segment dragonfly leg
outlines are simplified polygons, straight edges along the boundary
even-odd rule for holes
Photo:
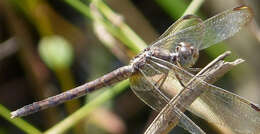
[[[159,90],[161,88],[168,76],[169,72],[169,70],[168,72],[169,68],[165,66],[162,66],[158,67],[150,64],[146,64],[158,73],[162,73],[163,74],[159,80],[154,84]],[[160,83],[160,84],[158,87],[157,85]],[[159,71],[162,70],[164,71]],[[161,83],[159,82],[162,81]]]
[[[186,87],[177,73],[174,73],[175,77],[176,77],[183,88],[187,88]]]
[[[169,71],[166,71],[166,73],[162,73],[164,74],[160,77],[162,78],[158,78],[160,79],[155,83],[155,87],[156,85],[158,89],[162,89],[161,88],[167,78],[168,77]],[[148,64],[151,66],[153,65]],[[153,66],[153,68],[154,68],[154,67]],[[157,70],[157,69],[156,68],[156,70]],[[159,71],[159,70],[158,69],[158,71]],[[158,85],[159,85],[159,86],[158,87]]]
[[[185,88],[189,89],[191,88],[186,87],[179,76],[178,73],[176,73],[173,69],[174,74],[176,78],[179,82],[183,88],[184,90]],[[183,68],[180,64],[181,63],[177,62],[177,66],[181,69],[185,70],[187,68]]]
[[[167,78],[169,73],[168,72],[162,76],[158,82],[159,84],[159,82],[162,78],[162,81],[159,86],[158,88],[161,89],[162,86]],[[157,86],[157,83],[156,84]]]
[[[183,89],[187,89],[192,90],[192,89],[188,87],[183,83],[181,78],[179,77],[178,73],[174,73],[175,76],[178,81],[183,88]]]
[[[166,80],[168,76],[169,72],[169,68],[163,65],[159,66],[161,65],[158,65],[154,66],[156,65],[146,64],[149,66],[155,70],[155,71],[163,74],[159,80],[153,85],[155,86],[159,89],[161,89],[161,88]],[[158,85],[159,83],[161,84],[159,86]],[[161,83],[159,82],[161,81],[163,81]]]
[[[158,89],[162,89],[161,88],[168,76],[169,72],[169,68],[167,66],[161,65],[147,64],[149,66],[155,70],[157,72],[159,72],[163,74],[159,80],[154,84]],[[157,85],[160,83],[160,84],[158,87]],[[161,83],[159,82],[162,81]]]
[[[152,57],[148,58],[147,62],[149,62],[154,65],[151,65],[155,67],[153,68],[162,68],[163,66],[164,70],[164,72],[166,75],[169,71],[170,70],[172,69],[176,78],[179,82],[183,88],[183,89],[186,88],[187,88],[183,82],[182,81],[181,76],[180,78],[177,72],[176,74],[176,71],[171,68],[170,68],[166,65],[160,63],[162,62],[158,62],[155,60],[153,59],[159,59],[156,57],[150,56]],[[177,62],[177,65],[175,65],[178,70],[182,70],[185,71],[185,69],[183,69]],[[165,62],[164,63],[170,64],[172,63],[168,63],[168,62],[161,59],[158,60]],[[189,87],[188,89],[190,89]]]
[[[158,95],[160,95],[165,102],[169,102],[169,98],[166,96],[165,96],[163,92],[159,90],[161,89],[157,88],[157,86],[154,86],[156,85],[149,80],[147,75],[140,69],[139,70],[144,77],[149,83],[151,86],[152,84],[152,88],[153,86],[156,92],[157,90]]]

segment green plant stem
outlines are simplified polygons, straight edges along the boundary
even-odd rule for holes
[[[85,5],[83,5],[85,4],[81,2],[78,0],[64,0],[65,3],[66,1],[66,3],[74,8],[84,15],[90,19],[94,20],[92,19],[94,19],[90,11],[90,8]]]
[[[122,24],[121,28],[123,28],[123,30],[118,27],[114,25],[110,22],[104,19],[101,20],[103,21],[100,21],[104,26],[110,33],[121,41],[128,47],[130,48],[132,52],[137,53],[145,47],[142,47],[144,43],[141,38],[136,35],[129,27],[123,24]],[[97,16],[93,16],[89,7],[87,6],[82,2],[78,0],[64,0],[64,2],[65,2],[74,8],[87,17],[92,20],[98,19],[95,17]],[[97,18],[100,19],[102,18]]]
[[[20,118],[11,119],[10,111],[2,105],[0,103],[0,116],[1,116],[5,119],[19,128],[26,133],[31,134],[40,134],[43,133],[36,128],[30,124]]]
[[[145,42],[127,25],[123,20],[121,16],[114,12],[107,4],[102,1],[104,0],[92,0],[92,1],[104,15],[107,18],[116,26],[121,30],[125,37],[126,35],[132,43],[136,45],[134,46],[140,50],[138,51],[145,49],[147,46]]]
[[[188,7],[183,14],[183,16],[189,14],[195,14],[203,3],[205,1],[203,0],[193,0],[189,5]]]
[[[156,3],[167,13],[172,17],[176,19],[176,18],[180,18],[183,13],[185,10],[185,8],[186,10],[188,5],[187,2],[184,0],[155,0]]]
[[[89,114],[96,108],[102,104],[106,102],[126,89],[129,85],[129,83],[128,79],[117,84],[112,88],[107,90],[95,99],[88,103],[78,110],[65,119],[54,126],[45,132],[44,134],[59,134],[64,132],[70,128],[75,124],[81,120]]]

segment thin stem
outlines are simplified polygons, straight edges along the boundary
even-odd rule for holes
[[[187,5],[186,1],[182,0],[175,0],[173,3],[173,0],[155,0],[156,3],[168,14],[172,17],[174,18],[178,18],[181,17],[181,16],[187,7],[188,3]]]
[[[104,15],[106,17],[116,26],[120,29],[124,36],[127,36],[132,43],[133,43],[135,47],[139,49],[139,51],[140,51],[146,48],[147,46],[145,42],[127,25],[123,20],[121,16],[114,12],[108,5],[103,2],[103,0],[92,0],[93,2]]]
[[[126,28],[122,28],[125,30],[121,30],[120,27],[117,27],[110,22],[102,18],[98,17],[98,18],[95,16],[91,14],[91,11],[89,7],[87,6],[82,2],[78,0],[65,0],[63,1],[73,7],[81,13],[87,17],[92,20],[99,19],[101,19],[101,21],[100,21],[105,28],[114,36],[116,37],[121,41],[134,52],[136,53],[140,52],[143,48],[144,47],[139,47],[143,44],[145,44],[141,39],[140,37],[139,37],[131,30],[124,25],[122,26]]]
[[[183,16],[189,14],[195,14],[201,6],[203,4],[204,0],[193,0],[189,5],[188,7],[183,14]]]
[[[64,0],[65,3],[66,1],[66,3],[74,8],[84,15],[90,19],[94,19],[90,11],[90,8],[87,6],[83,4],[85,3],[83,3],[78,0]]]

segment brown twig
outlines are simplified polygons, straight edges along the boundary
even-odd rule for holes
[[[205,90],[204,90],[200,88],[195,88],[197,87],[196,83],[197,83],[202,80],[209,83],[213,83],[231,69],[235,66],[243,62],[243,60],[242,59],[238,59],[232,62],[224,62],[223,59],[231,53],[228,51],[221,55],[209,64],[194,77],[190,80],[186,86],[188,88],[185,88],[175,97],[165,106],[157,116],[150,126],[149,126],[145,132],[145,134],[158,134],[167,133],[174,127],[178,124],[178,118],[174,112],[174,108],[178,108],[183,112],[186,110],[184,106],[189,106],[196,98],[202,94]],[[180,104],[182,104],[182,106],[177,106]],[[175,101],[179,101],[178,104]],[[189,89],[193,89],[194,90],[189,90]],[[199,75],[199,79],[198,81],[198,77]]]

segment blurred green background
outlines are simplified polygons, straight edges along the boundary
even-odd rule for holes
[[[81,98],[56,107],[48,109],[20,119],[10,119],[9,112],[31,103],[59,93],[85,83],[126,64],[139,52],[156,39],[176,20],[181,17],[191,2],[190,0],[75,0],[0,0],[0,116],[0,134],[43,133],[89,134],[104,133],[117,134],[130,133],[142,133],[151,122],[157,114],[134,95],[130,89],[127,81],[122,82],[113,87],[105,88]],[[203,67],[217,56],[227,50],[232,50],[232,58],[242,58],[247,61],[237,67],[215,84],[251,100],[256,103],[260,104],[260,52],[260,33],[258,25],[260,21],[259,9],[260,1],[253,0],[246,4],[253,8],[255,20],[234,37],[201,52],[199,60],[195,67]],[[220,0],[216,1],[206,0],[196,0],[200,2],[194,11],[198,10],[196,14],[205,19],[218,13],[244,3],[238,0]],[[192,116],[208,133],[218,133],[201,120]],[[172,133],[180,134],[189,133],[181,128],[175,128]]]

